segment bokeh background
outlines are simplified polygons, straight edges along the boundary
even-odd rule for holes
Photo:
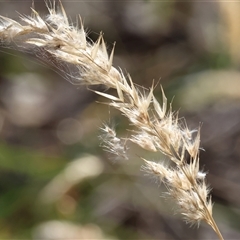
[[[140,171],[141,163],[137,154],[154,161],[164,160],[163,156],[152,155],[139,149],[135,145],[130,146],[130,161],[116,161],[99,146],[99,129],[103,123],[112,122],[121,136],[129,136],[127,120],[116,111],[96,102],[103,100],[83,86],[73,85],[67,81],[62,73],[52,66],[43,63],[27,50],[21,52],[1,47],[0,52],[0,239],[180,239],[218,239],[209,227],[203,223],[198,230],[196,227],[189,228],[174,211],[175,205],[160,197],[165,188],[156,184]],[[72,21],[80,14],[91,38],[96,39],[102,30],[109,49],[117,42],[115,54],[114,65],[130,73],[135,83],[149,88],[154,80],[162,85],[169,100],[173,100],[173,108],[180,111],[180,116],[185,117],[190,128],[197,128],[201,124],[201,147],[206,150],[201,152],[201,168],[208,172],[208,183],[213,187],[212,196],[214,203],[214,216],[225,239],[240,239],[240,53],[240,3],[229,1],[88,1],[61,1]],[[19,13],[29,15],[32,1],[0,1],[0,14],[17,19]],[[44,1],[35,0],[35,7],[41,15],[48,14]],[[157,98],[161,99],[160,86],[155,91]]]

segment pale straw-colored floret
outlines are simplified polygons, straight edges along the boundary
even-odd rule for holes
[[[145,149],[149,151],[157,152],[156,143],[154,142],[159,140],[154,136],[149,135],[149,134],[144,131],[141,132],[131,136],[130,140],[141,147],[141,148]]]
[[[6,17],[0,16],[0,43],[5,45],[12,42],[21,48],[21,45],[30,49],[46,53],[44,60],[48,60],[48,56],[56,60],[55,66],[61,70],[62,63],[74,66],[77,72],[71,73],[66,73],[71,79],[72,83],[77,84],[94,85],[99,84],[103,85],[107,88],[112,88],[116,90],[116,94],[110,94],[100,91],[95,91],[96,93],[109,100],[107,104],[117,109],[130,120],[130,125],[134,127],[129,138],[125,139],[118,138],[114,129],[105,124],[102,129],[103,133],[101,137],[103,147],[108,151],[114,154],[119,158],[127,158],[127,150],[126,143],[128,139],[147,150],[161,153],[168,157],[174,166],[169,166],[159,163],[148,161],[144,159],[145,164],[143,170],[150,175],[164,182],[168,190],[168,195],[175,200],[179,208],[179,212],[184,216],[185,220],[191,224],[199,224],[202,219],[209,224],[218,235],[219,239],[223,239],[219,230],[212,216],[212,203],[209,194],[209,189],[204,182],[206,174],[199,170],[200,130],[189,130],[185,122],[180,121],[177,113],[173,112],[171,106],[167,110],[167,99],[162,88],[162,103],[161,105],[153,94],[154,86],[148,91],[135,86],[129,74],[124,74],[121,69],[118,69],[112,66],[114,51],[114,47],[109,55],[102,33],[95,43],[88,38],[80,17],[77,26],[70,23],[64,10],[60,2],[60,10],[56,11],[55,1],[48,4],[49,15],[43,18],[32,8],[32,16],[21,16],[23,24]]]
[[[193,167],[193,165],[185,165],[181,168],[180,166],[174,167],[166,166],[165,164],[148,161],[144,159],[145,164],[142,168],[143,171],[159,180],[164,183],[168,191],[166,196],[171,197],[177,204],[179,206],[178,211],[183,215],[185,220],[192,225],[194,224],[199,225],[202,220],[208,221],[209,217],[208,214],[212,212],[212,206],[211,199],[208,199],[209,189],[204,182],[203,173],[198,171],[198,166]]]
[[[126,139],[122,139],[118,137],[117,136],[115,129],[106,124],[104,124],[104,126],[100,129],[102,130],[102,134],[100,135],[101,145],[104,149],[114,155],[115,155],[114,161],[115,160],[120,160],[118,159],[128,160],[128,156],[127,151],[128,149],[126,145]]]

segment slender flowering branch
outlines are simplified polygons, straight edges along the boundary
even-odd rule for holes
[[[112,66],[114,51],[114,46],[112,51],[109,56],[102,34],[95,43],[90,40],[85,32],[80,16],[78,26],[74,26],[68,19],[63,7],[60,1],[60,10],[56,11],[55,0],[47,6],[49,13],[45,18],[40,17],[38,13],[32,8],[32,16],[20,16],[21,20],[23,24],[6,17],[0,16],[0,40],[2,44],[15,43],[18,47],[22,47],[32,49],[36,52],[40,50],[44,51],[49,58],[54,59],[57,68],[60,63],[68,64],[75,67],[76,71],[73,73],[66,73],[71,79],[72,83],[79,84],[84,84],[90,86],[100,84],[116,90],[116,95],[110,94],[100,91],[94,91],[109,100],[107,104],[119,110],[123,115],[127,117],[134,128],[128,140],[133,142],[145,150],[161,153],[168,157],[175,165],[170,167],[163,164],[150,161],[143,159],[145,165],[141,168],[148,174],[155,177],[163,182],[166,186],[168,191],[167,195],[174,199],[179,208],[179,211],[183,216],[187,223],[199,225],[202,220],[209,224],[218,235],[219,239],[223,239],[212,215],[212,209],[213,205],[209,194],[210,190],[205,181],[206,173],[199,171],[200,130],[190,130],[185,123],[178,118],[178,113],[173,112],[171,106],[167,110],[167,99],[162,88],[162,105],[158,102],[153,93],[154,85],[148,91],[136,87],[129,75],[125,75],[121,70]],[[121,139],[116,136],[116,131],[107,125],[102,128],[103,134],[101,137],[103,147],[120,158],[127,159],[127,154],[126,139]],[[47,56],[44,60],[48,61]]]

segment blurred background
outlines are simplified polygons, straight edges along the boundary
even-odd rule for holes
[[[41,62],[26,50],[21,52],[1,47],[0,52],[0,227],[0,239],[170,239],[217,239],[213,231],[203,222],[199,229],[187,226],[178,215],[174,213],[175,206],[159,196],[166,190],[163,185],[159,186],[140,171],[141,163],[136,154],[155,161],[164,160],[163,156],[152,155],[132,145],[130,149],[130,160],[117,162],[100,147],[99,135],[102,124],[110,121],[115,124],[118,134],[122,136],[129,136],[127,120],[116,111],[96,102],[103,100],[83,86],[75,86],[66,81],[63,74],[53,67]],[[197,128],[201,124],[201,145],[204,150],[200,156],[201,168],[208,172],[208,183],[213,187],[212,196],[214,203],[214,216],[225,239],[240,239],[240,61],[240,3],[227,1],[141,1],[62,1],[66,11],[74,23],[79,13],[90,37],[95,40],[102,30],[109,49],[117,42],[115,54],[114,65],[130,73],[135,83],[149,88],[154,80],[162,85],[169,100],[173,100],[173,109],[180,110],[180,116],[185,118],[190,128]],[[18,13],[30,15],[31,11],[32,1],[0,1],[0,15],[18,19]],[[35,8],[43,17],[47,12],[44,1],[35,1]],[[157,98],[161,100],[160,86],[155,91]]]

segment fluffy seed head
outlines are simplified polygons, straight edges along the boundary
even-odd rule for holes
[[[127,139],[147,150],[158,152],[167,156],[175,166],[171,167],[145,160],[145,165],[142,169],[147,173],[164,182],[168,190],[168,195],[175,200],[179,208],[180,213],[184,216],[185,220],[191,224],[199,224],[201,220],[206,221],[215,230],[219,237],[219,239],[223,239],[212,216],[212,204],[209,196],[209,189],[204,182],[206,174],[199,171],[200,130],[189,130],[187,126],[178,119],[178,114],[172,111],[171,106],[167,110],[167,99],[162,88],[162,104],[160,104],[153,94],[153,86],[147,91],[135,86],[130,76],[123,73],[121,69],[117,69],[112,66],[114,49],[109,55],[102,33],[95,43],[89,39],[80,19],[80,27],[76,26],[69,22],[63,7],[60,2],[60,10],[57,11],[55,7],[55,0],[47,6],[49,13],[47,17],[42,17],[32,8],[32,16],[20,16],[22,24],[9,18],[0,16],[0,43],[5,44],[12,42],[17,43],[18,46],[31,49],[38,54],[43,52],[40,57],[49,62],[62,71],[65,71],[64,66],[69,65],[75,68],[76,72],[69,72],[65,73],[72,83],[77,84],[94,85],[99,84],[103,85],[107,88],[112,88],[116,90],[116,94],[110,94],[100,91],[94,91],[109,100],[109,105],[119,110],[123,115],[129,119],[130,124],[134,129],[130,138]],[[107,125],[104,125],[102,129],[103,133],[101,137],[103,147],[108,151],[114,154],[119,158],[127,159],[127,154],[126,139],[122,139],[117,137],[115,130]]]

